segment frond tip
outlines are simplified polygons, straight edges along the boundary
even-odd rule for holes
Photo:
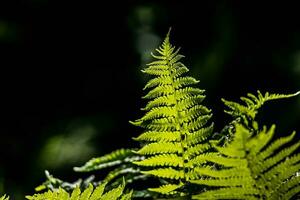
[[[222,100],[224,103],[229,109],[230,110],[225,110],[226,113],[234,117],[234,118],[241,117],[245,120],[247,121],[247,118],[252,118],[250,119],[254,120],[258,110],[260,108],[268,101],[281,99],[294,97],[300,94],[300,91],[297,92],[292,94],[271,94],[267,92],[263,95],[258,89],[257,94],[257,96],[248,92],[247,97],[241,97],[241,99],[244,103],[246,105],[244,105],[234,102],[223,99]]]

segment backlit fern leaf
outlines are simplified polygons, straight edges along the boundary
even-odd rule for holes
[[[207,123],[211,117],[211,110],[200,104],[205,97],[204,91],[192,86],[200,82],[192,77],[182,75],[189,71],[187,67],[179,61],[185,56],[179,55],[179,50],[170,44],[168,33],[162,45],[156,50],[158,55],[151,54],[156,60],[147,65],[146,69],[142,70],[144,73],[155,76],[146,85],[144,89],[151,89],[144,97],[144,99],[150,99],[143,111],[147,111],[142,118],[130,123],[144,128],[144,133],[134,139],[142,143],[144,146],[135,153],[146,157],[143,160],[132,162],[141,167],[146,167],[142,173],[164,179],[168,183],[158,188],[152,188],[148,190],[168,194],[174,194],[177,189],[181,188],[181,183],[194,178],[193,171],[193,164],[189,162],[192,158],[205,152],[211,147],[207,142],[213,131],[213,125],[207,127]]]
[[[26,196],[27,199],[32,200],[100,200],[98,199],[105,200],[127,200],[131,199],[131,192],[127,194],[123,194],[124,186],[125,188],[125,183],[123,182],[124,183],[118,186],[118,187],[104,193],[104,188],[105,190],[106,183],[103,183],[98,186],[94,189],[93,185],[91,183],[82,193],[78,187],[73,190],[70,194],[64,190],[65,189],[59,188],[58,190],[52,191],[50,190],[46,192],[39,194],[35,194],[32,196]]]
[[[273,136],[276,126],[272,126],[268,131],[265,127],[257,133],[251,131],[240,124],[236,123],[233,140],[225,146],[216,146],[218,153],[211,153],[200,155],[194,159],[194,163],[215,163],[215,167],[201,166],[194,168],[196,172],[206,177],[198,180],[191,180],[192,183],[209,186],[214,186],[215,188],[193,196],[194,199],[266,199],[270,200],[285,199],[290,199],[300,192],[300,177],[296,175],[300,170],[300,154],[292,154],[300,147],[300,141],[283,149],[279,148],[285,145],[293,139],[295,133],[285,138],[278,139],[273,142],[270,142]]]
[[[110,167],[116,167],[114,170],[110,171],[104,179],[104,181],[111,184],[112,185],[117,185],[122,183],[122,179],[119,177],[121,176],[125,177],[126,182],[132,179],[132,176],[139,174],[141,175],[139,167],[136,165],[132,164],[132,162],[140,160],[143,160],[144,157],[139,155],[135,154],[133,150],[129,149],[120,149],[112,152],[101,157],[91,159],[91,160],[87,162],[84,166],[80,167],[74,167],[74,170],[78,172],[88,172]],[[138,179],[139,177],[138,176],[134,179]]]
[[[125,159],[135,154],[129,149],[119,149],[112,152],[101,157],[91,159],[90,161],[86,162],[84,166],[80,167],[74,167],[74,170],[80,172],[85,172],[92,171],[96,170],[113,166],[118,165],[124,162]]]
[[[288,98],[296,96],[300,94],[300,90],[296,93],[292,94],[271,94],[267,92],[263,95],[258,89],[257,94],[257,96],[248,92],[247,97],[241,97],[241,99],[244,103],[245,105],[240,104],[232,101],[228,101],[224,99],[221,100],[225,103],[224,104],[229,108],[229,110],[225,110],[226,113],[234,117],[234,118],[238,118],[241,117],[244,121],[247,126],[249,125],[249,119],[254,120],[259,108],[261,108],[265,102],[273,100]]]

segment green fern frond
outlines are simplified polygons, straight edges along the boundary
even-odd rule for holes
[[[202,175],[202,178],[190,181],[193,183],[213,187],[216,189],[208,190],[194,196],[195,199],[272,199],[290,199],[299,193],[300,177],[298,174],[300,171],[300,154],[293,154],[300,146],[300,141],[290,146],[281,148],[292,140],[295,134],[284,138],[280,138],[271,143],[275,128],[274,124],[268,131],[265,127],[257,133],[246,128],[242,124],[235,123],[235,130],[232,141],[225,146],[214,146],[218,152],[213,152],[199,155],[192,160],[193,163],[214,163],[215,167],[199,165],[193,170],[197,173]],[[239,194],[231,193],[234,191],[239,191]]]
[[[1,198],[0,196],[0,200],[9,200],[9,197],[5,195],[4,194]]]
[[[111,170],[106,176],[103,181],[107,182],[111,185],[118,185],[122,183],[122,179],[120,179],[120,176],[126,177],[125,178],[127,184],[127,181],[135,179],[139,179],[140,174],[141,175],[139,166],[133,164],[133,162],[136,162],[144,159],[144,156],[142,156],[135,154],[133,150],[129,149],[120,149],[112,152],[101,157],[91,159],[91,160],[87,162],[84,166],[80,167],[75,167],[74,170],[80,172],[86,172],[98,170],[105,168],[111,167],[115,167],[115,169]],[[136,178],[131,177],[136,175]]]
[[[128,162],[132,161],[128,159],[129,157],[134,156],[133,159],[138,159],[130,149],[120,149],[112,152],[101,157],[91,159],[91,160],[86,163],[85,164],[84,166],[80,167],[74,167],[74,170],[78,172],[87,172],[101,169],[122,164],[124,162]]]
[[[247,97],[241,97],[241,99],[244,103],[246,105],[244,105],[234,102],[223,99],[222,100],[224,103],[229,109],[230,110],[225,110],[226,113],[234,117],[235,118],[241,117],[248,126],[249,121],[248,119],[254,120],[258,110],[260,108],[268,101],[280,99],[288,98],[296,96],[300,94],[300,91],[297,92],[293,94],[271,94],[267,92],[263,95],[258,89],[257,94],[257,96],[248,92]]]
[[[93,185],[91,183],[82,193],[78,187],[73,190],[71,194],[70,194],[60,187],[58,190],[52,191],[50,190],[46,192],[39,194],[35,194],[32,196],[26,196],[27,199],[32,200],[100,200],[98,199],[104,200],[108,200],[131,199],[131,196],[132,192],[131,192],[127,194],[123,194],[124,189],[125,187],[125,183],[124,183],[113,189],[105,193],[104,192],[104,188],[105,190],[106,183],[102,183],[94,189]]]
[[[199,81],[192,77],[188,76],[183,76],[190,70],[180,61],[184,56],[179,54],[179,50],[170,44],[169,32],[162,44],[156,51],[158,55],[151,54],[156,60],[148,64],[142,72],[154,76],[154,78],[148,81],[144,89],[151,89],[143,98],[150,100],[143,109],[146,112],[143,117],[131,123],[144,129],[144,133],[134,139],[143,143],[142,148],[134,152],[146,158],[132,163],[140,166],[143,174],[152,175],[162,179],[169,179],[167,185],[149,190],[165,194],[169,191],[175,194],[175,190],[181,188],[176,186],[179,180],[185,182],[196,175],[191,174],[193,171],[193,163],[189,163],[193,158],[209,150],[211,146],[206,144],[213,131],[213,124],[209,126],[205,125],[212,118],[211,110],[201,104],[205,96],[203,90],[194,87]]]
[[[52,175],[46,170],[45,173],[47,180],[41,185],[35,188],[35,191],[39,192],[45,190],[45,189],[56,190],[59,188],[61,188],[67,191],[69,191],[73,190],[77,187],[84,188],[86,188],[90,185],[88,184],[93,184],[94,176],[90,176],[87,178],[83,180],[81,179],[79,179],[73,183],[66,182],[60,179],[56,178]]]

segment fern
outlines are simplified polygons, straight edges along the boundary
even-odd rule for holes
[[[241,99],[245,105],[221,99],[229,109],[225,111],[234,118],[220,133],[213,134],[213,123],[208,124],[212,116],[211,110],[201,104],[205,97],[203,90],[194,87],[199,81],[185,74],[190,70],[180,61],[184,56],[179,53],[180,49],[170,44],[170,30],[161,46],[156,50],[157,55],[152,53],[154,60],[142,72],[152,76],[144,88],[148,93],[142,98],[148,101],[145,107],[141,109],[145,113],[140,119],[130,122],[144,130],[141,134],[133,139],[141,144],[141,149],[120,149],[100,157],[92,159],[82,166],[73,168],[78,172],[89,172],[106,168],[112,169],[101,182],[94,182],[93,177],[73,183],[64,182],[46,173],[48,179],[39,189],[47,188],[51,190],[43,194],[38,194],[27,198],[36,199],[54,198],[79,199],[90,199],[96,192],[99,199],[128,199],[132,197],[152,197],[172,195],[173,197],[184,196],[183,198],[210,199],[292,199],[300,192],[300,155],[293,153],[300,147],[300,142],[288,146],[296,134],[272,141],[275,130],[275,126],[260,129],[255,119],[259,109],[266,102],[277,99],[287,98],[298,95],[300,91],[294,94],[273,94],[257,92],[257,96],[249,93]],[[131,183],[138,180],[145,180],[150,179],[151,186],[148,186],[148,190],[138,190],[121,196],[125,183],[122,176],[126,178],[126,183]],[[152,185],[151,178],[159,181],[161,185]],[[115,188],[103,194],[104,188],[106,184],[109,189]],[[99,186],[93,191],[93,185],[105,182]],[[196,190],[203,193],[194,195]],[[70,197],[68,191],[73,191]],[[97,190],[101,191],[100,198]],[[82,194],[79,189],[85,190]]]
[[[292,154],[300,147],[300,141],[281,150],[282,147],[291,141],[295,135],[295,132],[287,137],[278,139],[273,142],[270,142],[274,134],[275,126],[273,125],[268,131],[265,126],[257,135],[250,131],[242,125],[237,123],[235,126],[234,138],[230,143],[225,146],[215,146],[217,152],[204,154],[194,158],[197,163],[215,163],[214,167],[198,167],[193,170],[198,173],[207,177],[190,182],[216,188],[211,189],[192,197],[195,199],[269,199],[267,200],[287,199],[291,198],[300,192],[300,177],[295,175],[300,171],[300,154]]]
[[[64,181],[58,178],[56,178],[52,175],[46,170],[45,173],[47,180],[42,184],[35,188],[36,191],[38,192],[42,191],[46,189],[55,190],[59,188],[61,188],[69,192],[70,191],[71,191],[78,187],[82,189],[88,188],[87,187],[91,184],[96,185],[100,184],[98,182],[94,182],[94,178],[96,178],[92,175],[85,179],[84,180],[80,179],[72,183]]]
[[[91,159],[90,161],[86,162],[86,164],[84,166],[80,167],[74,167],[74,170],[78,172],[86,172],[93,171],[109,167],[115,166],[126,163],[131,163],[132,161],[142,159],[142,158],[134,154],[131,149],[120,149],[112,152],[101,157]]]
[[[267,92],[263,95],[259,90],[257,91],[258,95],[256,96],[253,94],[249,93],[248,92],[247,97],[241,97],[241,100],[247,105],[243,105],[232,101],[228,101],[224,99],[221,100],[225,103],[224,104],[230,109],[224,112],[232,116],[236,119],[241,117],[246,126],[253,126],[253,128],[257,129],[257,125],[255,124],[256,123],[252,124],[249,122],[254,122],[254,120],[257,114],[259,108],[260,108],[268,101],[280,99],[288,98],[296,96],[300,94],[300,90],[296,93],[292,94],[270,94]]]
[[[134,153],[134,151],[130,149],[119,149],[100,157],[91,159],[84,165],[80,167],[74,167],[74,170],[78,172],[87,172],[99,170],[101,169],[115,167],[115,169],[111,170],[106,176],[103,180],[113,186],[122,183],[123,180],[121,176],[125,178],[126,183],[130,183],[135,180],[146,179],[147,175],[141,175],[140,171],[140,167],[133,164],[131,162],[142,160],[144,159],[144,156],[140,156]]]
[[[60,188],[58,190],[52,191],[50,190],[46,192],[40,194],[36,194],[32,196],[26,196],[27,199],[32,200],[100,200],[98,199],[105,200],[127,200],[131,199],[131,196],[132,192],[131,192],[127,194],[123,194],[124,186],[125,188],[125,183],[124,183],[113,189],[105,193],[104,192],[104,188],[105,190],[106,183],[102,183],[94,189],[93,185],[91,183],[82,193],[79,188],[80,187],[77,187],[72,191],[71,195],[66,191],[64,189]]]
[[[146,85],[144,89],[151,89],[143,98],[150,100],[143,109],[146,113],[143,117],[131,123],[144,129],[143,133],[134,139],[142,143],[144,147],[134,152],[141,156],[145,156],[145,159],[132,162],[137,165],[143,167],[142,173],[164,179],[165,184],[157,188],[149,188],[150,191],[158,192],[164,194],[175,194],[178,189],[185,185],[184,183],[195,177],[192,173],[195,163],[191,162],[193,158],[205,152],[210,148],[207,142],[213,130],[213,125],[205,126],[212,116],[211,111],[200,103],[205,99],[204,91],[191,86],[200,82],[195,79],[184,74],[190,70],[180,61],[184,56],[179,54],[180,49],[176,49],[175,46],[171,45],[169,39],[169,31],[162,45],[156,50],[158,55],[151,54],[156,60],[150,63],[142,72],[154,76]]]

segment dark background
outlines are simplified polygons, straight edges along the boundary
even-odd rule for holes
[[[214,119],[217,132],[230,120],[223,112],[223,107],[220,98],[235,100],[249,92],[253,93],[257,90],[284,93],[297,92],[300,88],[300,20],[299,8],[296,3],[268,3],[244,1],[185,1],[181,3],[162,1],[96,1],[2,0],[0,4],[0,96],[1,100],[0,109],[1,118],[0,135],[0,194],[5,192],[12,195],[13,199],[21,199],[26,194],[32,194],[35,187],[44,181],[44,169],[65,180],[73,181],[86,175],[72,172],[72,166],[79,166],[92,157],[104,154],[121,147],[135,147],[139,145],[130,138],[139,135],[141,130],[134,127],[127,122],[143,115],[139,109],[145,104],[140,98],[144,93],[142,89],[148,79],[140,71],[145,63],[149,62],[149,52],[159,45],[169,28],[172,27],[171,40],[176,46],[182,47],[181,53],[187,57],[183,61],[191,69],[189,74],[201,80],[199,87],[206,89],[207,98],[205,104],[214,110]],[[277,123],[277,136],[290,134],[294,130],[300,131],[300,97],[267,104],[260,115],[261,125]]]

